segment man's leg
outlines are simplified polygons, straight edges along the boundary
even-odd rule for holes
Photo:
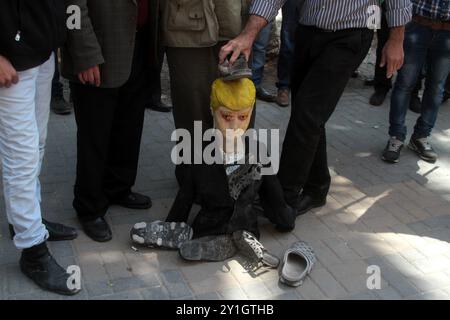
[[[57,50],[54,53],[54,72],[51,84],[51,109],[55,114],[64,115],[70,114],[72,109],[71,104],[64,99],[63,89],[63,85],[60,80],[60,76],[58,59]]]
[[[262,29],[253,45],[252,52],[251,60],[252,72],[252,79],[255,85],[257,92],[257,98],[267,102],[274,102],[275,96],[271,94],[262,87],[262,83],[264,71],[264,69],[266,62],[266,52],[267,46],[269,42],[272,28],[272,23],[270,23]]]
[[[316,31],[310,31],[310,36],[313,40],[310,49],[311,60],[305,60],[310,65],[307,72],[296,93],[291,117],[288,127],[282,153],[279,177],[287,195],[294,195],[293,199],[288,196],[287,200],[294,205],[295,195],[305,186],[307,182],[311,185],[321,185],[323,189],[329,188],[323,184],[329,184],[328,179],[320,179],[327,177],[326,171],[326,153],[323,128],[334,110],[352,73],[361,62],[368,51],[373,34],[368,30],[359,30],[357,31],[344,31],[336,33],[323,33]],[[300,32],[297,36],[297,46],[301,46],[303,42],[298,39]],[[320,168],[316,171],[311,171],[312,168]],[[320,153],[316,153],[321,147]]]
[[[76,179],[74,189],[74,198],[73,205],[78,215],[81,220],[94,220],[105,215],[109,204],[108,199],[104,191],[104,180],[110,140],[113,121],[118,99],[117,89],[106,89],[75,83],[71,83],[71,88],[73,96],[75,115],[77,126],[77,166]]]
[[[397,77],[392,94],[391,101],[390,113],[389,117],[390,121],[389,135],[396,138],[401,141],[405,141],[407,130],[405,124],[405,119],[406,113],[410,104],[411,94],[416,84],[425,62],[428,49],[432,34],[431,30],[414,22],[407,24],[404,43],[405,58],[404,64],[400,70]]]
[[[171,92],[174,109],[174,119],[176,128],[183,128],[193,132],[194,125],[194,121],[202,121],[203,131],[213,127],[213,120],[210,108],[210,95],[212,82],[219,77],[218,70],[218,53],[220,46],[205,48],[167,48],[167,55],[169,67],[171,86]]]
[[[291,77],[295,45],[295,32],[298,25],[299,16],[298,7],[298,1],[294,0],[288,0],[284,5],[282,9],[282,24],[280,38],[281,42],[277,70],[278,76],[277,89],[278,87],[277,103],[281,106],[285,106],[289,105],[289,95],[291,83]]]
[[[35,108],[35,114],[39,137],[39,157],[38,176],[39,177],[41,171],[45,150],[47,134],[47,128],[49,117],[52,83],[53,69],[55,56],[53,54],[48,61],[39,67],[39,72],[36,81]],[[77,237],[76,229],[60,224],[48,221],[43,219],[44,224],[49,232],[49,241],[71,240]],[[41,203],[41,186],[38,178],[36,180],[37,185],[36,192],[36,196]]]
[[[445,103],[450,97],[450,73],[447,77],[445,85],[445,88],[444,95],[442,103]]]
[[[107,195],[111,202],[136,209],[148,209],[151,205],[151,201],[148,197],[134,193],[131,190],[135,183],[137,172],[144,118],[147,93],[145,89],[149,84],[149,75],[146,69],[146,44],[143,39],[144,33],[138,32],[136,36],[136,46],[134,52],[133,63],[130,76],[127,82],[119,89],[118,104],[114,117],[109,144],[109,153],[107,163],[107,170],[104,181],[104,187]]]
[[[450,68],[450,31],[433,31],[432,40],[427,55],[427,73],[424,92],[422,102],[421,114],[415,126],[413,135],[411,138],[410,147],[417,152],[419,156],[426,160],[433,162],[437,159],[437,155],[428,142],[426,138],[430,136],[435,124],[437,118],[439,107],[442,101],[445,89],[445,84]]]
[[[39,151],[39,135],[35,115],[36,82],[39,72],[39,66],[32,69],[19,73],[20,82],[10,88],[0,88],[0,143],[2,158],[3,183],[6,211],[9,223],[13,225],[15,233],[14,243],[18,249],[26,249],[43,243],[48,237],[48,233],[42,222],[38,193]]]
[[[160,112],[172,112],[172,107],[167,105],[163,102],[161,98],[162,93],[161,82],[161,73],[164,60],[165,48],[161,48],[159,54],[160,60],[158,66],[153,67],[149,68],[150,86],[150,103],[146,107],[153,110]]]
[[[40,175],[43,159],[44,158],[47,135],[48,130],[47,130],[49,115],[52,85],[55,55],[52,53],[51,59],[39,67],[40,71],[37,77],[36,84],[35,105],[36,103],[35,112],[36,121],[39,135],[39,157],[38,176]],[[40,202],[41,200],[41,188],[39,179],[37,179],[37,196]]]
[[[53,60],[51,59],[39,67],[19,72],[19,83],[14,85],[10,88],[0,88],[0,151],[2,158],[3,184],[8,221],[12,224],[15,232],[14,243],[17,248],[22,250],[20,265],[21,271],[38,285],[44,289],[61,294],[72,295],[80,291],[76,288],[69,288],[67,284],[70,275],[56,262],[49,252],[45,242],[48,237],[48,233],[42,221],[39,199],[37,195],[40,157],[39,146],[39,133],[36,115],[36,106],[37,84],[39,80],[46,80],[47,84],[41,84],[49,87],[51,83],[51,76],[53,72]]]

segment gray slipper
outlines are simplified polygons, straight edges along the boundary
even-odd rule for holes
[[[233,233],[233,239],[235,244],[239,250],[249,261],[255,268],[260,264],[264,265],[271,268],[277,268],[280,262],[279,258],[272,254],[268,252],[260,242],[250,232],[244,231],[237,231]]]
[[[155,222],[149,223],[142,222],[135,224],[130,233],[132,241],[140,245],[143,245],[151,247],[159,247],[171,249],[179,249],[183,243],[193,238],[193,229],[184,222],[171,222],[153,221]]]
[[[223,261],[229,259],[235,255],[237,250],[234,244],[230,235],[221,235],[217,236],[208,236],[188,241],[182,244],[179,251],[181,257],[186,260],[195,261]]]
[[[316,261],[313,249],[306,243],[300,241],[293,244],[285,253],[283,261],[281,270],[280,281],[290,286],[296,287],[299,286],[303,283],[303,279],[310,273]]]
[[[227,60],[222,64],[219,65],[219,72],[224,81],[231,81],[242,78],[252,78],[252,70],[248,67],[248,63],[246,60],[244,55],[240,55],[236,61],[231,66]]]

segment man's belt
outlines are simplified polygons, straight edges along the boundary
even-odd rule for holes
[[[424,26],[428,27],[434,30],[445,30],[450,31],[450,21],[442,21],[430,19],[422,16],[416,16],[413,16],[412,20],[417,23]]]

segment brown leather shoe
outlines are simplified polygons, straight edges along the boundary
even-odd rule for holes
[[[277,96],[276,101],[277,104],[282,107],[286,107],[289,106],[290,102],[290,90],[288,89],[279,89],[278,92]]]

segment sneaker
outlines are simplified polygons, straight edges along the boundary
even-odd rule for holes
[[[65,98],[58,96],[56,96],[51,98],[51,109],[55,114],[62,115],[67,115],[71,113],[72,109],[71,104],[64,99]]]
[[[219,72],[224,81],[230,81],[242,78],[247,78],[252,79],[252,70],[248,67],[248,63],[244,55],[241,54],[235,62],[231,66],[226,59],[224,63],[219,65]]]
[[[254,269],[258,268],[262,265],[272,268],[277,268],[280,262],[279,258],[273,255],[267,251],[264,247],[256,238],[256,237],[249,232],[245,231],[237,231],[233,233],[233,240],[236,246],[242,255],[248,259],[249,265]]]
[[[184,222],[169,222],[155,221],[151,223],[147,223],[143,222],[135,224],[130,233],[131,240],[137,244],[152,247],[158,247],[170,249],[178,249],[187,241],[191,240],[193,235],[193,229]]]
[[[278,92],[276,100],[276,103],[281,107],[285,107],[289,106],[290,102],[290,96],[289,98],[290,92],[290,90],[288,89],[279,89]]]
[[[264,88],[260,87],[256,89],[256,98],[262,101],[269,102],[269,103],[276,102],[277,96],[273,94]]]
[[[383,103],[385,99],[388,92],[388,90],[384,89],[377,89],[379,90],[375,90],[375,91],[371,97],[369,103],[373,106],[381,106]]]
[[[391,137],[388,142],[386,147],[384,150],[381,158],[385,161],[391,163],[398,163],[400,155],[400,153],[403,147],[403,142],[395,137]]]
[[[408,147],[412,150],[422,159],[428,162],[432,163],[436,162],[438,156],[437,154],[433,149],[427,138],[421,138],[415,139],[417,138],[412,137],[409,143]]]
[[[233,257],[236,254],[237,250],[232,240],[231,235],[220,235],[216,236],[208,236],[184,242],[181,246],[179,252],[180,255],[183,259],[191,261],[223,261]]]

